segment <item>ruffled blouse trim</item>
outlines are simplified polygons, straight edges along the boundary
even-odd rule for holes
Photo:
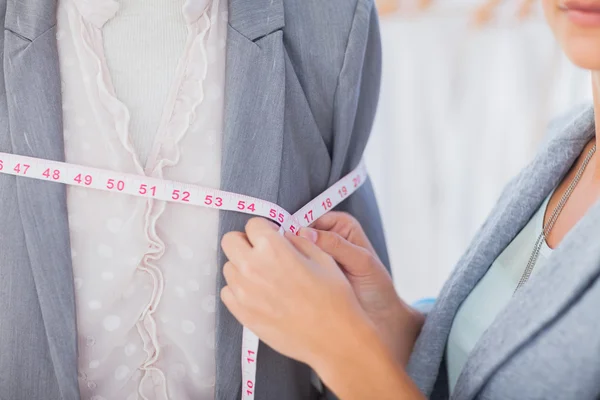
[[[120,7],[119,1],[114,0],[74,0],[75,5],[83,18],[88,21],[96,27],[101,28],[109,20],[115,16]]]
[[[103,27],[104,24],[116,15],[120,7],[119,1],[113,0],[74,0],[79,12],[83,18],[99,28]],[[212,0],[186,0],[182,8],[183,17],[188,25],[195,23],[205,12],[208,8],[209,4]]]
[[[165,166],[174,166],[180,161],[180,151],[179,144],[195,120],[195,111],[204,100],[204,85],[208,69],[208,59],[206,47],[206,36],[212,24],[211,19],[216,17],[209,18],[205,12],[201,20],[203,28],[195,37],[189,49],[189,55],[177,93],[173,101],[169,103],[172,107],[169,113],[170,117],[165,126],[160,127],[159,131],[166,133],[161,141],[160,154],[150,154],[149,165],[155,165],[152,175],[162,177],[162,171]]]
[[[193,24],[208,10],[211,0],[186,0],[182,10],[184,18],[188,24]]]
[[[204,86],[209,62],[206,47],[207,36],[210,28],[218,23],[218,12],[219,0],[211,1],[210,14],[207,8],[208,0],[188,0],[184,6],[184,14],[189,25],[189,32],[184,54],[175,78],[178,83],[176,91],[171,93],[164,109],[164,118],[159,127],[154,147],[148,159],[148,167],[153,177],[162,178],[164,166],[174,166],[180,161],[180,152],[179,143],[189,130],[195,119],[195,111],[204,100]],[[120,142],[130,155],[139,174],[145,175],[144,169],[139,162],[129,137],[130,114],[128,108],[116,96],[104,56],[104,46],[101,28],[118,10],[119,4],[113,0],[74,0],[78,14],[69,13],[70,23],[74,31],[80,33],[80,45],[85,55],[95,65],[97,73],[90,85],[95,85],[99,103],[109,116]],[[164,278],[162,272],[155,263],[165,253],[165,245],[156,230],[156,224],[165,209],[164,202],[159,202],[149,199],[146,215],[146,236],[150,246],[137,269],[148,273],[154,283],[151,297],[136,323],[147,357],[140,369],[145,372],[138,386],[138,393],[143,400],[148,399],[143,392],[144,383],[150,378],[151,373],[158,374],[162,382],[163,398],[168,399],[165,374],[155,365],[162,350],[158,339],[156,322],[153,316],[160,302],[164,288]]]

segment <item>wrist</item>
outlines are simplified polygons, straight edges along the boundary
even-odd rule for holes
[[[387,346],[383,344],[381,336],[370,320],[365,316],[358,317],[337,335],[337,340],[327,350],[315,355],[313,360],[310,364],[315,371],[328,387],[330,381],[336,380],[339,375],[343,375],[348,367],[364,364],[365,360],[371,357],[380,357],[382,352],[388,352]]]
[[[415,309],[408,305],[397,296],[396,299],[390,306],[390,311],[385,317],[385,321],[376,325],[381,327],[380,332],[384,342],[401,365],[406,365],[408,361],[425,320],[425,316]]]
[[[418,337],[425,322],[425,315],[418,310],[403,302],[403,306],[407,309],[406,313],[407,317],[407,323],[406,327],[407,329],[407,333],[414,337],[415,341],[417,337]]]
[[[410,399],[423,399],[418,390],[394,355],[390,351],[375,328],[372,324],[366,324],[358,327],[353,333],[354,340],[346,342],[348,346],[343,353],[332,354],[329,358],[322,358],[321,362],[313,367],[323,382],[338,398],[346,400],[361,400],[369,398],[374,398],[384,400],[394,400],[399,398]]]

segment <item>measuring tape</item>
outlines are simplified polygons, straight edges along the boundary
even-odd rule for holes
[[[267,218],[279,224],[282,232],[287,231],[297,235],[300,228],[308,226],[320,217],[335,207],[359,188],[368,177],[363,160],[355,169],[294,214],[288,212],[274,203],[244,195],[183,183],[83,166],[5,153],[0,153],[0,173],[88,188],[131,195],[164,201],[199,206],[221,210],[233,211]],[[253,400],[256,388],[256,368],[259,339],[250,329],[244,328],[242,343],[242,400]]]

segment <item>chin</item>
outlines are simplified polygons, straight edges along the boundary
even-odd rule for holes
[[[560,43],[563,50],[572,63],[581,68],[594,71],[600,71],[600,35],[596,38],[585,38],[575,37],[559,38]]]

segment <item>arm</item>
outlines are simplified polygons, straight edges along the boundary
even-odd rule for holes
[[[303,229],[300,234],[315,244],[337,262],[353,290],[360,304],[382,339],[399,363],[406,365],[425,319],[423,315],[402,301],[397,294],[390,275],[377,256],[370,242],[358,221],[346,213],[336,212],[330,212],[315,222],[312,229]]]
[[[221,293],[223,302],[238,320],[254,332],[267,344],[280,353],[310,365],[321,377],[326,385],[344,400],[371,398],[386,399],[422,399],[421,394],[405,372],[404,366],[422,323],[422,317],[408,309],[395,293],[388,273],[369,248],[363,248],[347,241],[329,242],[329,236],[310,230],[299,237],[287,234],[283,238],[278,232],[278,227],[266,220],[255,218],[248,222],[245,233],[233,232],[224,236],[222,246],[229,260],[223,271],[227,284]],[[362,231],[352,230],[348,234],[352,241],[368,243]],[[333,257],[318,247],[333,245],[339,254]]]
[[[340,336],[338,340],[350,342],[345,347],[352,350],[348,353],[337,357],[334,356],[317,363],[315,369],[325,382],[341,399],[389,398],[421,399],[421,395],[404,370],[424,321],[424,316],[404,303],[397,295],[390,276],[382,265],[358,222],[347,214],[332,212],[319,219],[313,226],[317,229],[304,229],[301,234],[335,259],[350,283],[362,308],[372,324],[363,329],[358,327]],[[356,345],[356,343],[368,343],[371,345]],[[359,335],[359,340],[354,339],[353,335]]]
[[[357,329],[353,332],[357,335],[355,343],[350,341],[346,346],[350,351],[335,358],[323,359],[312,366],[326,384],[340,399],[350,400],[378,399],[382,400],[415,399],[425,399],[407,375],[405,371],[389,353],[373,330],[367,329],[361,330]],[[353,339],[353,337],[343,336],[341,340]]]

